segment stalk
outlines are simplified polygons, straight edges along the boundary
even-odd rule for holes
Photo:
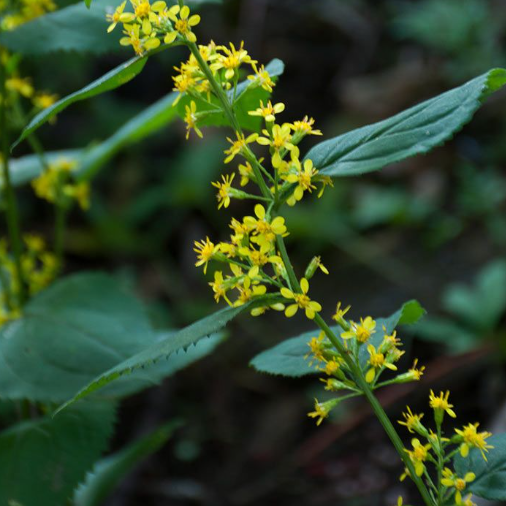
[[[404,450],[404,446],[393,425],[364,378],[359,366],[353,362],[346,349],[322,318],[317,314],[314,321],[325,333],[347,364],[355,379],[356,383],[363,392],[377,417],[409,472],[424,501],[427,506],[435,506],[422,479],[416,475],[413,464]],[[211,70],[202,57],[195,43],[188,42],[188,46],[205,76],[209,81],[215,94],[222,105],[225,114],[229,120],[232,127],[236,132],[242,135],[242,130],[226,94],[222,88],[215,79]],[[282,237],[278,235],[276,237],[277,245],[284,263],[292,290],[301,293],[300,285],[293,268]],[[273,196],[266,184],[259,166],[257,158],[248,147],[244,156],[251,164],[260,189],[263,196],[273,202]],[[178,4],[184,3],[180,0]]]
[[[325,333],[336,349],[340,354],[353,375],[356,383],[362,391],[370,404],[376,416],[386,432],[395,448],[409,472],[424,501],[427,506],[435,506],[426,487],[421,478],[417,476],[413,464],[404,450],[404,446],[398,434],[386,413],[365,380],[359,367],[352,359],[343,345],[321,316],[317,314],[314,319],[319,328]],[[278,247],[289,278],[293,289],[301,293],[300,286],[287,253],[282,236],[277,236]]]
[[[214,92],[221,103],[224,111],[230,122],[233,129],[238,133],[242,135],[243,133],[238,121],[232,108],[229,100],[226,94],[222,88],[217,82],[210,68],[207,63],[202,57],[196,44],[188,41],[188,46],[191,52],[196,59],[201,69],[206,77],[209,81]],[[262,195],[272,201],[272,195],[266,184],[262,174],[257,164],[256,158],[252,151],[248,148],[247,149],[246,157],[249,161],[254,160],[252,167],[260,188]]]
[[[26,290],[21,260],[22,253],[23,249],[21,237],[18,207],[10,176],[9,163],[10,152],[9,147],[9,138],[7,128],[6,70],[2,61],[0,64],[0,96],[1,100],[0,109],[0,122],[1,150],[3,158],[3,196],[6,207],[5,211],[9,238],[14,257],[15,273],[17,284],[19,288],[18,297],[19,306],[22,306],[26,300]]]

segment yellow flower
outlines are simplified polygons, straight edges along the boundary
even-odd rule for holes
[[[125,37],[120,38],[120,45],[127,46],[131,45],[137,55],[142,55],[145,50],[149,50],[154,49],[160,45],[160,41],[158,38],[154,37],[141,38],[140,30],[140,26],[136,24],[132,25],[126,24],[124,27],[124,31]]]
[[[225,159],[225,163],[228,163],[234,159],[236,155],[240,154],[244,154],[247,145],[253,142],[258,138],[258,134],[250,134],[247,138],[242,134],[236,132],[237,140],[227,139],[232,145],[229,149],[225,151],[225,154],[228,155]]]
[[[32,100],[35,107],[41,109],[45,109],[53,105],[58,99],[58,95],[54,94],[44,93],[40,93],[35,95]]]
[[[234,45],[235,44],[230,43],[230,49],[224,46],[220,46],[219,49],[225,54],[218,54],[216,59],[210,66],[212,71],[215,72],[221,69],[225,69],[225,79],[230,80],[234,77],[238,68],[243,64],[249,64],[256,63],[256,61],[252,60],[248,53],[244,48],[244,42],[242,41],[240,46],[237,50]]]
[[[220,271],[216,271],[214,274],[214,281],[209,283],[212,288],[215,295],[214,296],[216,302],[219,302],[220,298],[224,298],[224,299],[229,305],[233,305],[232,304],[225,293],[231,288],[226,282],[223,277],[223,273]]]
[[[364,343],[368,341],[371,335],[375,333],[376,322],[369,316],[364,319],[362,317],[360,320],[360,325],[354,322],[350,322],[350,329],[342,333],[341,336],[344,339],[356,338],[360,343]]]
[[[412,366],[408,371],[408,373],[412,375],[413,379],[413,380],[417,381],[420,380],[422,375],[424,374],[425,366],[420,366],[422,367],[418,368],[417,369],[418,359],[415,359]]]
[[[231,196],[232,196],[231,189],[232,182],[236,174],[234,173],[230,175],[222,175],[222,182],[212,182],[212,186],[218,189],[217,197],[218,203],[218,210],[222,207],[228,208],[230,204]]]
[[[435,412],[436,416],[442,416],[445,412],[453,418],[457,418],[455,412],[451,408],[454,406],[448,402],[450,393],[448,390],[446,393],[440,392],[440,394],[437,398],[431,389],[430,396],[430,406]]]
[[[298,134],[303,136],[308,135],[322,135],[322,131],[313,129],[312,127],[315,121],[314,119],[306,116],[300,121],[296,121],[292,124],[292,128],[295,134]]]
[[[391,363],[389,363],[384,354],[377,351],[375,347],[371,343],[367,347],[368,352],[370,356],[368,363],[372,366],[369,370],[366,375],[366,381],[371,384],[374,380],[376,375],[376,369],[387,368],[396,371],[397,367]]]
[[[430,444],[422,445],[418,439],[414,438],[412,441],[413,450],[404,450],[409,456],[415,468],[415,472],[417,476],[421,476],[423,474],[425,467],[424,463],[427,459],[429,455],[428,451],[432,448]]]
[[[204,275],[207,270],[208,263],[219,250],[219,247],[217,246],[209,240],[209,237],[206,237],[206,240],[196,241],[194,243],[194,250],[197,254],[197,261],[194,266],[199,267],[200,265],[204,265]]]
[[[181,8],[177,5],[175,5],[168,10],[168,16],[174,24],[174,31],[168,33],[164,38],[164,42],[168,44],[174,42],[178,34],[180,34],[190,42],[196,42],[196,37],[192,30],[193,27],[199,24],[201,19],[199,15],[194,15],[190,16],[190,9],[186,5]]]
[[[6,89],[17,93],[27,98],[32,97],[34,93],[34,89],[29,78],[12,77],[6,80]]]
[[[296,293],[285,287],[281,288],[281,292],[282,296],[288,299],[292,299],[296,302],[285,309],[285,317],[293,317],[297,312],[299,308],[305,310],[306,317],[313,320],[317,312],[321,311],[322,307],[319,303],[310,299],[307,295],[309,288],[309,284],[306,278],[302,278],[300,281],[300,286],[303,293]]]
[[[414,414],[409,406],[407,406],[407,413],[402,413],[403,417],[404,417],[404,421],[398,421],[399,424],[406,426],[406,427],[410,433],[414,433],[414,431],[419,432],[421,431],[425,433],[426,431],[421,422],[422,417],[423,418],[424,414]]]
[[[133,21],[136,16],[132,13],[124,13],[124,9],[126,5],[126,0],[117,7],[113,14],[106,14],[106,19],[111,23],[107,30],[108,33],[112,32],[119,22],[124,23],[129,23]]]
[[[478,506],[472,500],[472,494],[468,494],[463,500],[461,503],[464,506]]]
[[[336,307],[336,311],[332,317],[335,321],[339,323],[343,318],[347,312],[352,308],[349,304],[346,308],[342,309],[342,303],[338,302]]]
[[[251,278],[245,276],[242,285],[236,286],[240,293],[238,300],[234,304],[234,306],[240,306],[251,300],[252,298],[260,296],[266,293],[266,285],[252,285]]]
[[[252,61],[252,66],[255,73],[256,74],[248,76],[248,80],[252,81],[252,86],[259,86],[268,92],[272,93],[275,83],[268,72],[263,65],[258,68],[256,66],[256,61],[254,64]]]
[[[188,139],[192,128],[201,139],[203,135],[197,124],[197,117],[196,113],[197,107],[195,102],[191,100],[190,106],[186,105],[185,108],[185,116],[184,120],[186,123],[187,132],[186,135],[186,139]]]
[[[274,151],[272,158],[272,164],[275,169],[280,166],[282,162],[282,158],[280,152],[284,150],[292,151],[295,147],[292,143],[291,126],[287,123],[280,125],[275,124],[272,128],[272,132],[269,133],[267,130],[263,130],[264,137],[259,137],[256,139],[259,144],[271,147]]]
[[[263,101],[260,101],[260,107],[255,110],[248,113],[249,115],[254,116],[263,117],[266,122],[271,122],[275,121],[275,114],[279,114],[285,110],[285,105],[282,103],[278,103],[273,106],[271,100],[264,107]]]
[[[333,399],[329,401],[321,403],[316,399],[314,406],[315,411],[308,413],[308,416],[312,418],[317,418],[317,427],[322,423],[323,419],[327,418],[331,410],[339,403],[339,399]]]
[[[253,169],[250,163],[251,162],[245,162],[245,164],[240,164],[238,167],[239,173],[241,177],[240,185],[241,187],[246,186],[251,179],[254,179]]]
[[[325,359],[324,355],[325,347],[324,342],[325,334],[322,330],[317,337],[312,337],[308,344],[310,351],[304,358],[306,359],[311,356],[315,359],[324,363]],[[309,363],[312,365],[312,362]]]
[[[301,168],[294,174],[289,174],[286,178],[287,181],[291,183],[297,184],[293,194],[293,197],[295,201],[300,201],[302,198],[305,191],[311,192],[317,187],[312,183],[312,179],[319,173],[313,166],[312,160],[308,159],[304,160],[303,169]],[[292,204],[295,203],[292,199]]]
[[[285,236],[287,231],[284,218],[279,216],[270,221],[266,217],[266,212],[264,206],[257,204],[254,209],[256,217],[246,216],[243,221],[246,226],[257,235],[251,239],[252,242],[258,244],[261,248],[262,251],[266,252],[270,250],[271,245],[275,240],[276,235],[280,235]]]
[[[470,483],[475,480],[476,476],[473,472],[469,472],[465,474],[464,478],[461,478],[450,469],[448,468],[444,468],[442,473],[443,477],[441,480],[441,484],[448,488],[455,488],[455,500],[457,505],[462,505],[462,496],[461,492],[464,491],[468,483]]]
[[[483,432],[478,432],[479,423],[465,425],[462,430],[456,429],[455,430],[461,442],[460,451],[462,457],[467,457],[470,447],[478,448],[484,460],[487,461],[485,453],[490,449],[495,448],[487,443],[485,440],[493,434],[485,431]]]
[[[308,265],[305,272],[305,276],[304,277],[309,280],[313,277],[317,269],[320,269],[323,273],[328,275],[329,273],[328,269],[325,267],[321,261],[321,257],[319,256],[315,256]]]
[[[76,184],[68,184],[63,187],[63,194],[67,196],[76,200],[82,210],[88,210],[90,206],[90,186],[88,182],[81,182]]]

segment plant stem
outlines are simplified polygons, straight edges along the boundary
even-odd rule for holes
[[[1,150],[3,158],[2,168],[3,182],[3,194],[6,207],[6,215],[9,238],[14,257],[15,273],[17,285],[19,287],[18,298],[19,307],[23,305],[26,299],[26,290],[21,260],[23,250],[20,229],[18,208],[15,195],[10,178],[9,161],[10,154],[9,147],[9,139],[7,127],[6,69],[2,61],[0,64],[0,96],[1,100],[0,109],[0,122]]]
[[[223,110],[228,118],[232,127],[239,135],[243,135],[242,130],[233,110],[226,94],[222,88],[217,82],[210,68],[207,63],[202,57],[196,44],[192,42],[188,42],[188,46],[191,52],[197,61],[203,73],[210,83],[215,94],[223,106]],[[268,188],[256,163],[252,164],[254,173],[263,196],[272,201],[272,195]],[[247,159],[256,159],[252,151],[248,148],[246,148]]]
[[[395,448],[408,470],[424,501],[427,506],[435,506],[426,487],[421,478],[417,476],[413,465],[407,454],[404,450],[404,446],[401,440],[389,418],[367,383],[359,367],[351,358],[348,351],[319,314],[316,314],[314,321],[325,333],[336,349],[341,355],[352,374],[357,385],[362,391],[370,404],[374,412],[393,444]],[[278,247],[293,289],[301,293],[300,286],[287,253],[283,238],[277,234],[277,239]]]

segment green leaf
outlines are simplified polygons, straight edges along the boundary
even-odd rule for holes
[[[40,159],[38,155],[29,155],[14,159],[9,160],[9,169],[11,177],[11,181],[14,186],[20,186],[30,182],[32,180],[40,175],[43,169]],[[63,151],[47,152],[44,155],[46,162],[51,163],[61,159],[66,159],[78,162],[82,154],[82,150],[61,150]],[[3,164],[0,161],[0,167],[1,169]]]
[[[259,107],[261,99],[265,104],[269,99],[271,94],[260,87],[251,87],[251,81],[247,79],[238,84],[236,94],[236,101],[234,106],[234,110],[240,125],[244,130],[258,131],[262,123],[261,118],[249,115],[248,112],[254,110]],[[207,111],[207,115],[198,121],[198,126],[230,126],[228,119],[221,110],[220,105],[217,99],[213,98],[213,106],[209,105],[206,101],[185,95],[179,101],[177,107],[178,114],[184,119],[186,108],[192,101],[196,102],[198,112],[202,113]],[[266,69],[272,77],[278,77],[284,72],[284,63],[278,59],[273,59],[266,67]],[[229,100],[232,102],[234,97],[233,91],[228,91]]]
[[[170,337],[154,344],[114,367],[99,375],[75,394],[72,398],[57,409],[55,415],[80,399],[86,397],[116,380],[148,366],[152,366],[161,359],[168,357],[177,350],[185,349],[205,337],[222,329],[231,320],[242,312],[255,306],[267,303],[271,304],[278,299],[271,296],[266,296],[237,307],[227,307],[188,326],[177,332]]]
[[[84,483],[79,486],[74,495],[74,506],[101,506],[115,488],[138,463],[160,449],[172,435],[175,429],[180,426],[180,422],[170,422],[148,435],[136,441],[120,451],[107,457],[95,464],[92,472],[88,474]]]
[[[85,52],[97,54],[123,49],[119,42],[121,34],[121,29],[119,25],[113,33],[107,33],[108,22],[106,20],[106,12],[113,12],[120,0],[96,0],[92,9],[88,9],[80,2],[42,16],[21,25],[12,31],[4,32],[0,35],[0,43],[13,52],[28,55],[40,55],[63,51]]]
[[[255,357],[250,363],[257,371],[278,375],[293,377],[299,377],[319,372],[316,363],[310,366],[309,343],[312,338],[318,336],[320,330],[316,329],[313,331],[307,332],[299,336],[286,340],[272,348],[263,352]],[[409,301],[403,305],[401,309],[389,317],[376,319],[376,332],[371,338],[370,342],[376,346],[382,341],[384,335],[382,329],[384,325],[387,333],[391,333],[399,325],[409,325],[415,323],[426,313],[417,301]],[[342,332],[342,328],[337,325],[332,327],[332,331],[339,337]],[[367,353],[364,347],[361,347],[365,354],[361,354],[361,361],[367,360]]]
[[[506,82],[506,69],[494,69],[483,75],[474,79],[463,85],[427,101],[421,103],[386,120],[360,128],[316,145],[307,153],[306,158],[312,160],[316,168],[323,174],[335,177],[340,176],[357,175],[378,170],[388,165],[418,154],[426,153],[449,139],[468,122],[487,96],[501,88]]]
[[[23,131],[17,141],[13,144],[12,149],[13,149],[28,136],[60,112],[72,104],[78,101],[84,100],[119,87],[127,83],[141,72],[147,60],[148,55],[141,57],[135,57],[123,64],[117,67],[98,79],[76,92],[63,98],[51,106],[37,114]]]
[[[487,461],[484,460],[479,450],[475,448],[471,450],[468,457],[464,458],[458,455],[454,458],[455,468],[459,476],[464,476],[468,472],[473,472],[476,476],[475,480],[468,485],[468,489],[474,494],[487,500],[496,501],[506,500],[506,432],[492,436],[487,439],[487,443],[493,446],[486,455]]]
[[[68,411],[56,419],[46,417],[17,424],[0,433],[0,505],[20,504],[27,506],[66,506],[75,488],[106,448],[113,429],[115,410],[113,403],[85,403]]]
[[[83,154],[78,172],[78,179],[89,179],[94,176],[99,169],[103,165],[120,150],[127,145],[139,141],[164,127],[174,119],[177,111],[173,104],[177,94],[170,93],[145,109],[125,124],[108,139],[87,151]]]
[[[414,333],[417,338],[429,341],[436,342],[443,344],[449,352],[454,354],[466,352],[476,347],[480,339],[480,334],[472,332],[449,319],[431,316],[417,324],[414,329]]]
[[[72,396],[96,377],[148,347],[173,341],[174,332],[153,332],[143,306],[112,277],[97,273],[82,273],[60,280],[34,298],[25,306],[23,317],[0,328],[0,396],[10,399],[28,399],[45,402],[62,402]],[[100,393],[107,397],[117,397],[130,394],[153,385],[212,351],[223,340],[223,336],[215,334],[185,351],[175,347],[172,355],[147,370],[138,369],[132,375],[123,378]]]
[[[489,264],[482,269],[476,279],[475,286],[470,288],[459,284],[451,286],[444,295],[443,302],[445,309],[454,314],[473,328],[485,332],[493,330],[501,318],[506,308],[506,261],[498,260]]]

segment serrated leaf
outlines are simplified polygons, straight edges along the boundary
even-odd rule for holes
[[[75,102],[84,100],[117,88],[127,83],[141,72],[147,60],[148,55],[141,57],[135,57],[115,68],[103,76],[76,92],[63,98],[51,106],[45,109],[35,116],[29,124],[25,127],[17,141],[13,144],[12,149],[13,149],[28,136],[39,128],[57,114]]]
[[[464,458],[458,455],[454,458],[455,468],[459,476],[464,476],[468,472],[474,472],[477,478],[468,485],[468,490],[480,497],[493,501],[502,500],[506,500],[506,432],[492,436],[487,439],[487,443],[493,446],[486,455],[487,461],[484,460],[479,450],[475,448],[471,450],[468,457]]]
[[[49,417],[19,423],[0,433],[0,505],[21,504],[25,506],[65,506],[74,489],[107,447],[108,441],[112,433],[115,416],[114,404],[106,402],[85,403],[73,408],[56,419]]]
[[[293,377],[299,377],[320,372],[316,364],[310,365],[311,361],[309,354],[309,343],[312,338],[318,336],[320,330],[316,329],[313,331],[307,332],[299,336],[286,340],[272,348],[263,352],[255,357],[250,363],[257,371],[278,375]],[[371,338],[370,342],[376,346],[383,340],[383,325],[389,335],[399,325],[409,325],[414,323],[426,313],[417,301],[408,301],[397,312],[386,318],[380,318],[376,320],[376,332]],[[368,357],[367,351],[362,346],[360,356],[361,362],[365,363]],[[332,327],[332,331],[340,338],[342,328],[337,325]]]
[[[241,127],[246,130],[258,131],[262,123],[261,118],[249,115],[248,112],[254,110],[260,106],[260,101],[267,102],[271,94],[260,87],[255,87],[251,86],[251,81],[247,79],[238,84],[236,92],[236,101],[234,107],[234,111]],[[184,118],[186,109],[192,101],[196,102],[198,113],[207,112],[207,115],[201,118],[198,123],[199,126],[230,126],[229,120],[221,110],[218,100],[213,98],[214,103],[213,107],[203,100],[185,95],[181,99],[178,103],[177,110],[180,117]],[[284,63],[278,59],[273,59],[266,67],[266,69],[272,77],[279,77],[284,72]],[[232,102],[234,97],[233,91],[228,91],[229,100]]]
[[[139,141],[164,127],[172,121],[176,115],[176,108],[172,105],[178,94],[171,93],[149,106],[130,120],[114,133],[111,137],[87,151],[83,154],[77,174],[79,179],[87,180],[94,176],[99,169],[104,164],[113,156],[126,145]]]
[[[449,139],[468,122],[487,96],[501,88],[506,82],[506,69],[494,69],[474,79],[463,85],[417,105],[386,120],[354,130],[314,146],[307,154],[305,158],[313,161],[315,167],[323,174],[333,177],[363,174],[381,169],[385,166],[415,155],[426,153]]]
[[[28,399],[44,402],[63,402],[99,375],[150,346],[171,341],[174,334],[165,332],[156,334],[152,329],[142,304],[119,284],[117,280],[105,274],[93,273],[81,273],[60,280],[34,298],[25,306],[22,318],[3,326],[0,330],[0,396],[11,399]],[[138,370],[102,391],[101,395],[108,397],[120,397],[150,387],[210,352],[223,340],[223,335],[215,334],[184,351],[175,346],[174,351],[166,361],[161,361],[147,370]]]
[[[278,300],[276,297],[266,296],[237,307],[227,307],[188,326],[177,332],[169,338],[148,347],[139,353],[101,374],[79,391],[74,396],[55,411],[55,415],[82,398],[86,397],[114,381],[131,374],[141,368],[154,365],[158,361],[169,356],[174,352],[181,349],[185,349],[205,337],[222,329],[231,320],[242,312],[255,306],[267,303],[271,304]]]
[[[148,435],[136,441],[120,451],[107,457],[95,464],[92,472],[88,474],[84,483],[79,486],[74,495],[74,506],[101,506],[114,489],[138,463],[160,449],[171,436],[176,428],[180,426],[180,422],[170,422]]]
[[[40,55],[63,51],[85,52],[97,54],[123,49],[119,42],[121,34],[121,28],[117,27],[113,33],[107,33],[108,22],[106,20],[106,13],[114,11],[121,1],[111,0],[95,0],[93,8],[89,9],[80,2],[49,13],[21,25],[12,31],[4,32],[0,35],[0,43],[13,52],[28,55]]]

